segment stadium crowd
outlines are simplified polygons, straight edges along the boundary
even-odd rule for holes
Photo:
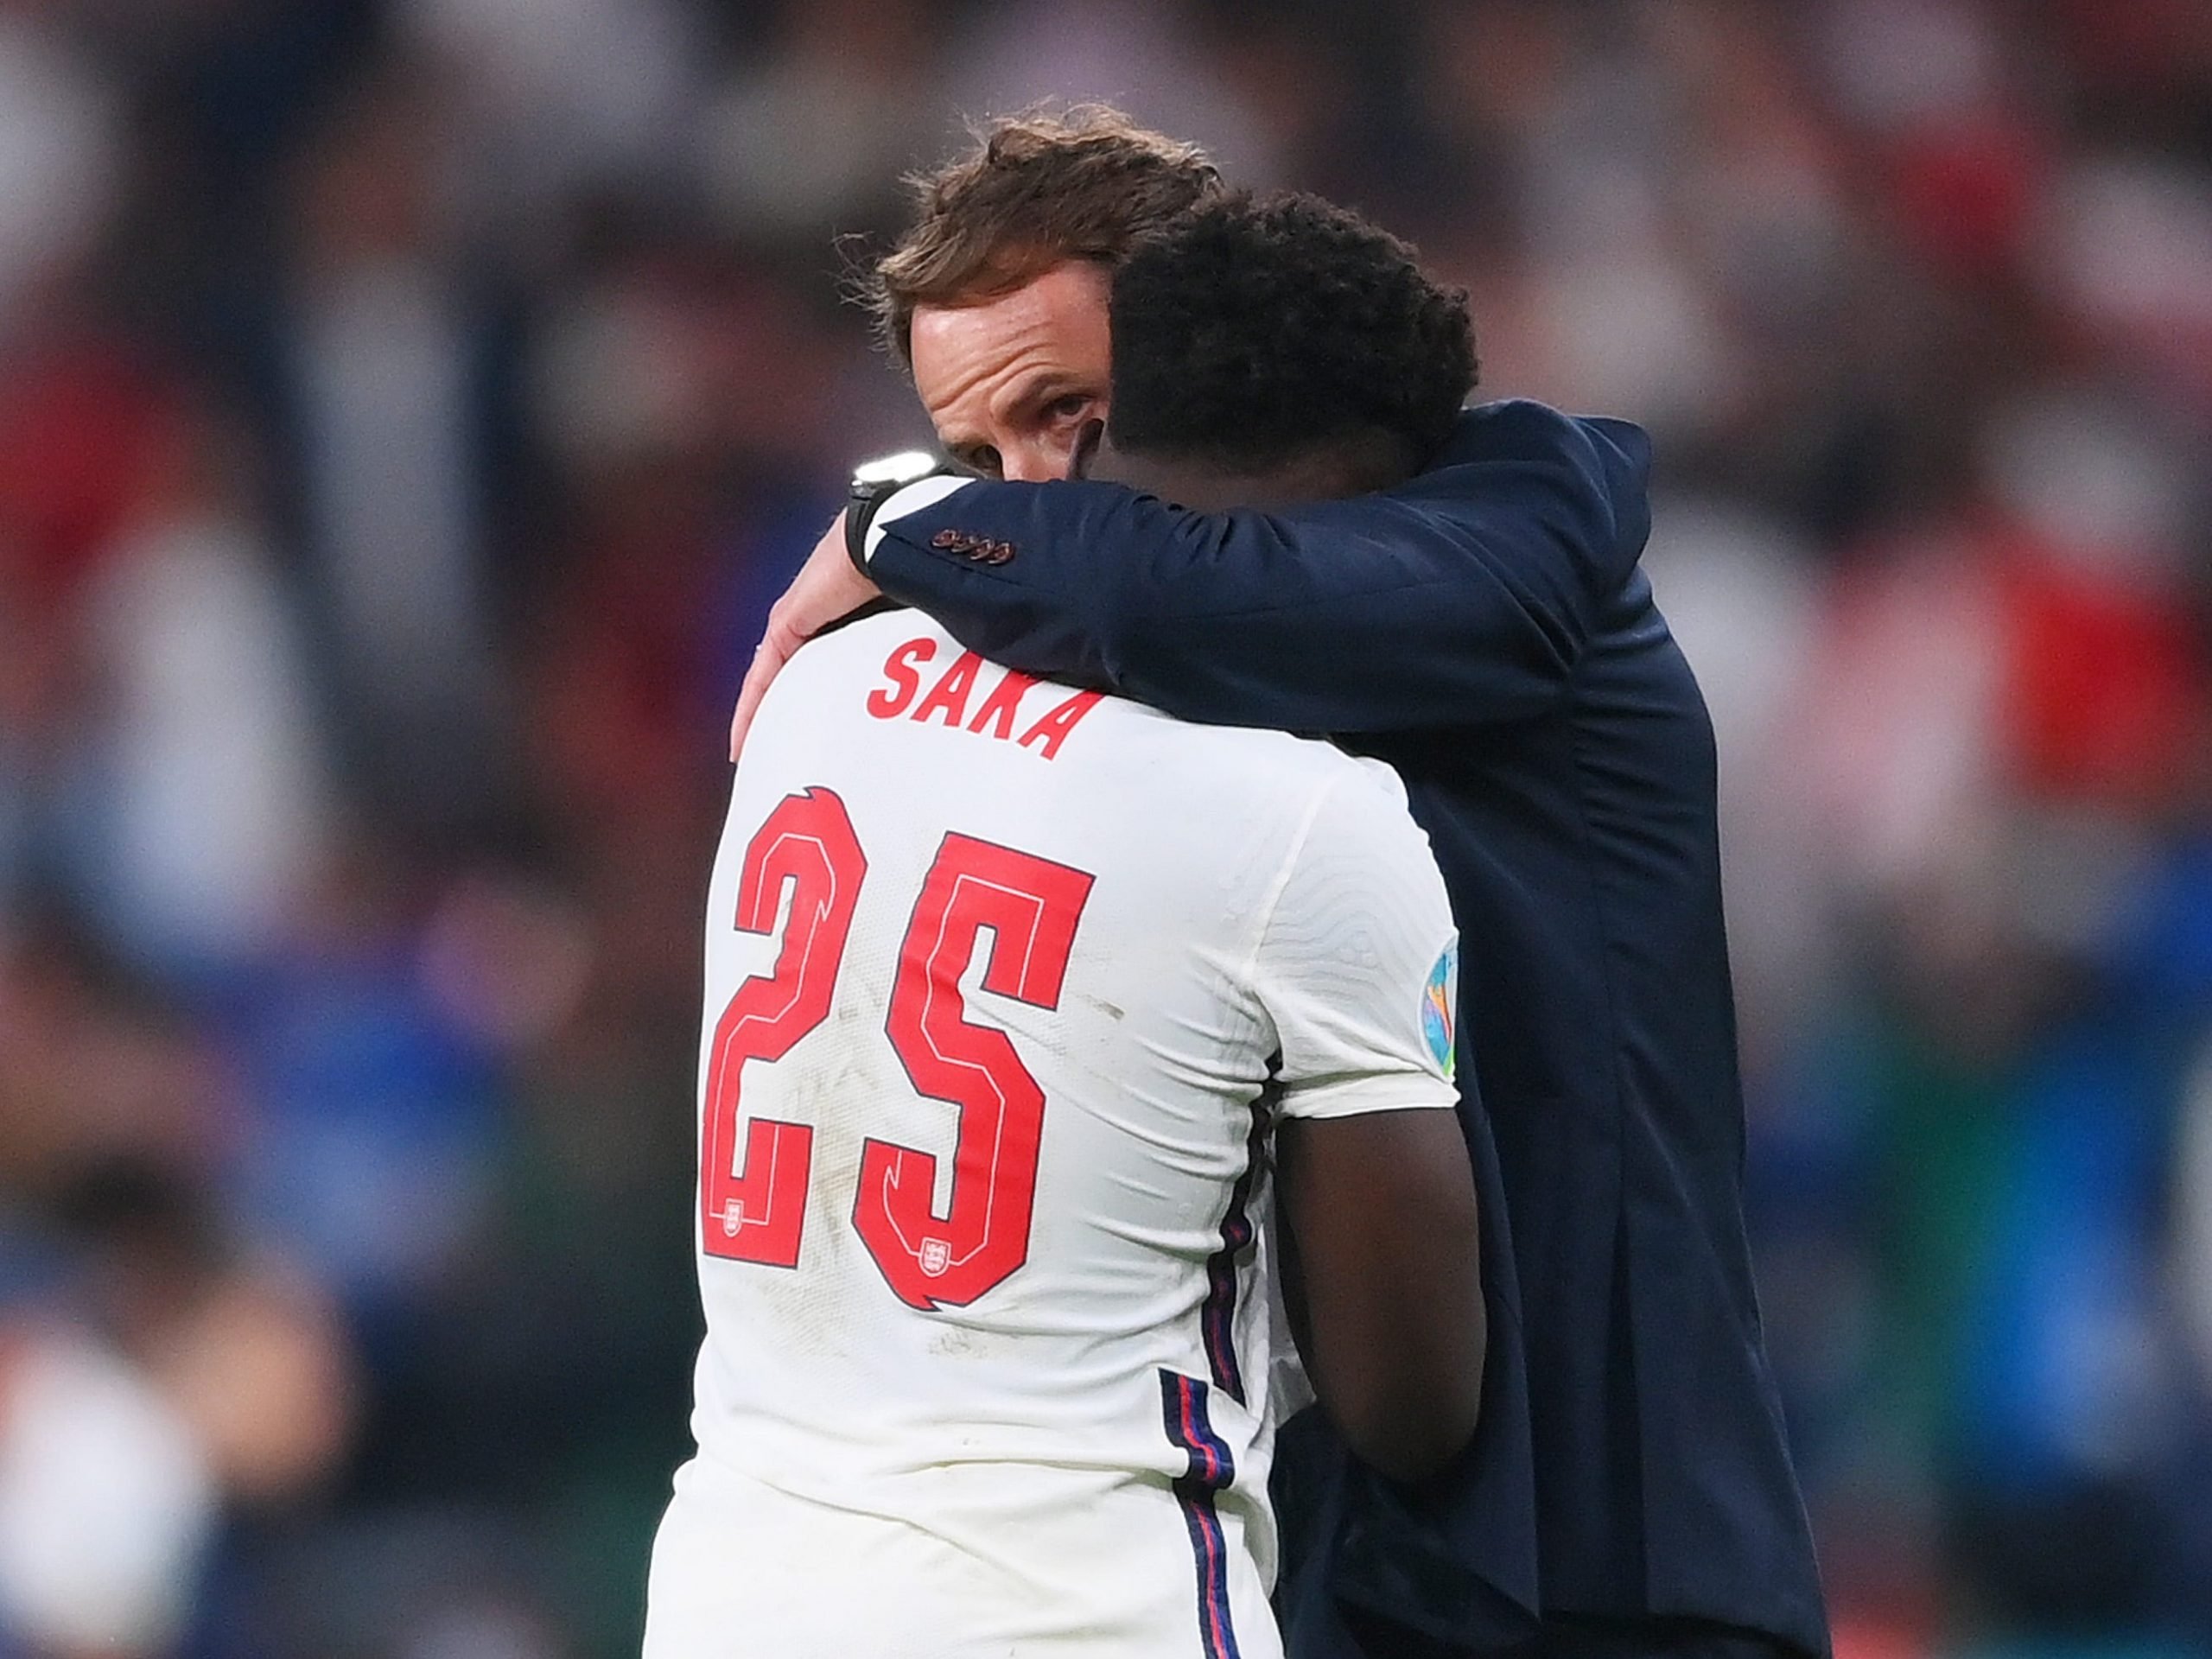
[[[1649,567],[1715,713],[1751,1118],[1750,1197],[1765,1311],[1846,1655],[2194,1653],[2212,1640],[2212,4],[2206,0],[1670,0],[1670,3],[1311,0],[5,0],[0,6],[0,1659],[589,1659],[634,1650],[646,1543],[684,1433],[697,1315],[689,1251],[701,901],[727,789],[726,716],[765,610],[840,501],[847,464],[927,429],[840,290],[846,264],[899,218],[898,175],[958,141],[957,115],[1096,95],[1211,148],[1239,179],[1316,189],[1380,218],[1472,294],[1487,390],[1637,418],[1655,435],[1662,493]]]

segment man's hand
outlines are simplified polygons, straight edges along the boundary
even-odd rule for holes
[[[770,610],[766,631],[745,678],[730,729],[730,760],[737,761],[747,734],[771,683],[802,644],[825,627],[880,595],[880,589],[856,569],[846,548],[845,518],[842,512],[817,543],[791,586]]]

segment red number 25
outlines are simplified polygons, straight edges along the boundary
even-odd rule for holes
[[[966,1020],[960,987],[986,928],[993,936],[982,988],[1042,1009],[1057,1007],[1076,930],[1094,878],[1078,870],[963,835],[947,834],[928,872],[901,946],[885,1031],[918,1092],[957,1108],[950,1199],[943,1215],[933,1205],[938,1154],[870,1137],[864,1141],[852,1223],[893,1293],[923,1310],[969,1304],[1009,1276],[1027,1258],[1045,1105],[1042,1091],[1003,1032]],[[755,1116],[736,1146],[745,1063],[778,1061],[826,1020],[868,863],[842,802],[827,788],[785,797],[746,847],[734,925],[747,934],[772,932],[787,887],[790,908],[773,972],[745,980],[719,1017],[709,1057],[700,1179],[702,1239],[709,1255],[792,1268],[799,1261],[814,1131],[805,1124]]]

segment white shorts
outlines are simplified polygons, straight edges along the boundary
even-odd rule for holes
[[[676,1495],[655,1537],[643,1659],[1281,1659],[1267,1592],[1232,1516],[1213,1535],[1217,1593],[1210,1611],[1204,1594],[1205,1548],[1171,1493],[1122,1482],[1081,1503],[1061,1503],[1023,1518],[1014,1548],[997,1548],[1009,1529],[952,1496],[931,1529],[799,1499],[695,1462],[678,1473]]]

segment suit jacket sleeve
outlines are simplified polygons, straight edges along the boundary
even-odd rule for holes
[[[870,556],[871,572],[889,595],[928,612],[971,649],[1025,671],[1109,689],[1190,720],[1349,734],[1518,720],[1550,707],[1580,655],[1603,605],[1631,571],[1647,530],[1644,435],[1624,423],[1572,418],[1534,403],[1506,403],[1468,411],[1435,467],[1389,493],[1268,512],[1192,512],[1110,483],[974,483],[886,523]],[[975,548],[1013,550],[997,563],[975,556]]]

